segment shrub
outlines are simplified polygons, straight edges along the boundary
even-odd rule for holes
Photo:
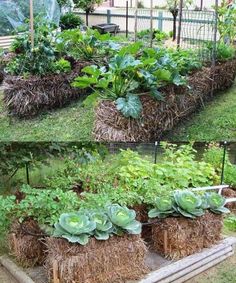
[[[79,27],[84,24],[83,20],[77,15],[72,12],[68,12],[61,17],[60,22],[60,26],[62,30],[75,29]]]

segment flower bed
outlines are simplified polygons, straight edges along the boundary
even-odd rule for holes
[[[160,139],[164,132],[170,130],[182,119],[197,110],[202,104],[202,102],[212,99],[212,93],[214,94],[219,91],[227,89],[233,84],[236,74],[236,60],[234,59],[219,64],[214,68],[205,68],[192,74],[188,79],[191,90],[185,87],[169,86],[162,90],[165,95],[165,101],[161,102],[154,99],[148,95],[142,95],[141,100],[143,107],[142,113],[139,119],[126,118],[118,111],[114,102],[106,100],[100,102],[96,109],[96,117],[94,131],[95,140],[99,141],[146,142],[156,139]]]
[[[98,283],[123,282],[127,280],[135,280],[140,278],[148,271],[144,263],[146,252],[145,244],[139,236],[134,236],[129,235],[122,237],[117,237],[115,236],[106,241],[99,241],[95,239],[91,239],[90,243],[86,246],[82,246],[77,244],[72,244],[63,239],[48,238],[46,242],[48,251],[48,255],[46,263],[46,268],[49,273],[49,277],[55,281],[53,282],[68,283],[75,282]],[[58,278],[58,282],[54,280]]]
[[[221,240],[221,230],[223,226],[222,215],[217,215],[209,212],[204,215],[196,219],[190,219],[182,217],[178,218],[174,217],[171,217],[164,219],[159,220],[157,224],[152,224],[152,233],[153,249],[157,252],[162,254],[166,257],[173,259],[177,259],[182,258],[200,251],[204,248],[208,248],[217,243]]]
[[[32,117],[36,115],[45,110],[49,110],[61,107],[72,101],[77,99],[83,95],[87,94],[87,90],[79,90],[71,86],[71,82],[79,75],[82,68],[88,64],[86,63],[77,63],[73,70],[69,73],[50,75],[45,77],[35,76],[31,76],[26,79],[22,77],[18,76],[8,76],[5,78],[6,88],[4,91],[4,101],[5,105],[8,110],[9,114],[21,118],[25,117],[26,118]]]

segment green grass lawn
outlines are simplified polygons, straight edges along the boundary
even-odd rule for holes
[[[78,101],[64,108],[43,114],[38,117],[31,120],[20,120],[13,118],[9,119],[6,112],[4,110],[2,102],[2,93],[0,93],[0,140],[3,141],[70,141],[86,141],[92,139],[91,135],[92,133],[94,118],[94,112],[93,108],[86,108],[81,106],[81,101]]]
[[[188,121],[183,122],[178,126],[167,134],[164,138],[173,141],[186,141],[190,140],[197,141],[223,141],[221,140],[236,141],[236,82],[233,87],[229,90],[216,96],[214,100],[208,103],[207,104],[204,109],[202,109],[197,113],[190,117]]]

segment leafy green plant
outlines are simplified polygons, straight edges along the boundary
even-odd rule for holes
[[[157,218],[155,217],[161,218],[165,218],[172,215],[175,211],[173,208],[173,201],[171,197],[157,197],[154,204],[155,208],[150,210],[148,214],[149,218]]]
[[[69,242],[74,243],[78,243],[82,245],[86,245],[89,241],[90,233],[92,233],[96,228],[96,223],[90,220],[89,217],[82,213],[77,212],[79,213],[65,213],[60,216],[59,221],[59,222],[55,224],[55,230],[53,234],[54,237],[59,237],[67,239]]]
[[[217,11],[218,19],[218,28],[221,38],[222,42],[227,42],[231,44],[233,44],[234,41],[236,36],[236,28],[235,30],[236,22],[236,2],[232,1],[231,5],[229,5],[229,1],[225,0],[223,0]]]
[[[68,12],[62,16],[60,20],[60,24],[59,24],[62,30],[75,29],[79,27],[84,23],[82,19],[77,15],[72,12]]]
[[[224,219],[224,226],[231,231],[234,232],[236,231],[236,216],[231,214],[232,215],[230,215]]]
[[[52,236],[68,239],[67,240],[72,243],[78,243],[82,245],[87,245],[91,236],[95,237],[98,240],[108,240],[111,235],[113,234],[121,236],[125,233],[132,234],[141,234],[141,223],[135,220],[136,215],[134,211],[116,204],[108,205],[107,207],[103,206],[103,210],[97,210],[97,211],[86,209],[81,210],[75,213],[65,213],[60,216],[59,221],[55,225],[55,229]]]
[[[54,69],[54,64],[57,60],[55,51],[54,36],[55,25],[46,21],[39,17],[35,21],[35,40],[34,47],[31,46],[30,36],[30,32],[28,31],[18,35],[12,45],[11,51],[17,54],[9,63],[6,68],[6,72],[12,75],[44,75],[49,73],[53,73]]]
[[[217,43],[216,48],[216,56],[218,61],[225,61],[230,60],[234,58],[235,58],[236,54],[236,49],[234,45],[220,41],[220,42]],[[207,49],[211,51],[209,52],[213,52],[214,48],[214,44],[212,43],[207,43],[206,46]]]
[[[56,73],[66,73],[71,71],[72,67],[71,68],[71,63],[69,61],[62,58],[61,59],[55,62],[54,65],[54,69]]]
[[[193,219],[200,216],[204,215],[204,211],[202,208],[202,201],[201,197],[189,191],[178,191],[174,193],[174,199],[177,206],[174,206],[175,211],[185,217],[191,218]]]
[[[216,193],[207,193],[205,197],[207,201],[208,207],[212,212],[217,214],[228,213],[231,211],[225,207],[226,201],[224,197]]]
[[[110,34],[106,34],[102,35],[96,30],[88,29],[85,34],[79,29],[74,29],[72,30],[66,30],[59,34],[57,38],[57,42],[56,47],[57,51],[62,55],[69,55],[77,60],[81,60],[90,61],[100,65],[113,55],[120,47],[119,43],[117,43],[114,37],[112,38]]]
[[[136,215],[135,210],[131,210],[125,207],[121,207],[120,205],[115,204],[107,207],[107,213],[111,221],[116,227],[117,228],[115,234],[119,234],[124,230],[128,232],[130,234],[140,234],[141,232],[141,223],[136,220],[135,221]]]

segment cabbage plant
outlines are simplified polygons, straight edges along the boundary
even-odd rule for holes
[[[173,201],[171,197],[157,197],[155,200],[155,208],[150,210],[148,214],[149,218],[154,218],[158,217],[159,218],[165,218],[173,214],[175,211],[173,208]]]
[[[107,213],[110,219],[114,226],[114,230],[113,233],[118,234],[122,234],[123,230],[129,233],[130,234],[140,234],[142,229],[141,228],[141,224],[139,221],[135,220],[136,216],[136,214],[134,210],[129,209],[126,207],[122,207],[117,204],[113,204],[115,205],[109,205],[107,208]]]
[[[173,196],[174,196],[175,203],[173,207],[177,213],[178,213],[185,217],[194,219],[195,218],[204,215],[204,210],[202,207],[202,200],[200,196],[195,194],[192,192],[185,190],[187,191],[176,191]]]
[[[219,214],[224,213],[228,213],[231,211],[225,207],[226,201],[224,197],[216,193],[207,193],[205,196],[208,204],[208,208],[214,213]]]
[[[55,230],[53,236],[67,239],[69,242],[74,243],[78,243],[82,245],[86,245],[89,241],[90,236],[96,228],[96,224],[93,220],[92,222],[89,217],[83,213],[79,212],[77,213],[65,213],[60,216],[59,222],[55,224]]]
[[[95,212],[90,215],[90,219],[94,222],[96,223],[96,228],[94,236],[97,240],[105,240],[109,239],[110,235],[113,231],[113,225],[106,214],[102,212]]]

